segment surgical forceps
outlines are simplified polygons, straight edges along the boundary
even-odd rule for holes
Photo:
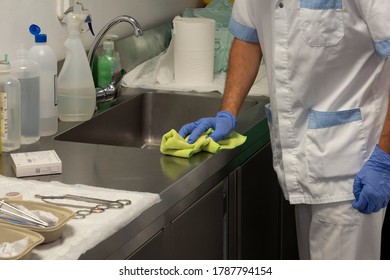
[[[131,204],[131,200],[125,199],[119,199],[114,201],[95,198],[89,197],[79,196],[67,194],[59,196],[47,196],[36,194],[35,197],[38,198],[47,203],[54,204],[60,206],[70,207],[77,208],[82,208],[81,210],[75,211],[75,219],[83,219],[87,216],[93,213],[101,213],[110,208],[119,209]],[[92,207],[90,206],[71,204],[66,203],[62,203],[47,201],[51,199],[59,199],[80,201],[85,202],[92,203],[96,203],[96,205]]]
[[[45,202],[64,206],[80,208],[89,208],[87,207],[82,205],[77,205],[61,203],[52,202],[47,200],[52,199],[65,199],[70,200],[81,201],[91,203],[95,203],[98,204],[94,207],[89,207],[91,209],[97,208],[105,209],[114,208],[116,209],[123,208],[123,206],[129,205],[131,204],[131,200],[127,199],[109,200],[97,198],[69,194],[61,195],[42,195],[36,194],[35,197],[41,199]]]
[[[8,217],[17,221],[20,221],[27,224],[31,224],[36,226],[40,226],[47,227],[50,225],[48,223],[40,219],[34,215],[25,211],[19,210],[16,206],[12,205],[1,199],[0,202],[0,212]],[[3,208],[5,205],[8,209]]]
[[[74,219],[83,219],[87,216],[92,214],[93,213],[101,213],[105,211],[105,209],[103,208],[98,207],[100,206],[96,206],[94,207],[83,207],[87,209],[83,209],[76,211],[75,212]]]

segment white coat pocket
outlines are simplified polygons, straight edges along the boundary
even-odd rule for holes
[[[309,179],[313,182],[326,179],[349,178],[356,175],[360,170],[367,151],[362,117],[360,108],[334,112],[322,112],[311,110],[309,114],[308,126],[306,144],[306,156]]]
[[[300,29],[302,37],[309,46],[316,47],[328,47],[337,45],[344,36],[343,14],[342,7],[342,0],[318,0],[314,1],[308,0],[300,0]]]

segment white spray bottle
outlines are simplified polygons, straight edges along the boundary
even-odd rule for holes
[[[71,12],[66,17],[66,22],[68,26],[68,37],[64,44],[67,50],[66,58],[61,71],[58,77],[57,86],[58,108],[58,113],[60,121],[85,121],[90,119],[93,115],[96,105],[96,93],[92,74],[85,49],[81,40],[81,27],[86,21],[88,15],[80,13]]]

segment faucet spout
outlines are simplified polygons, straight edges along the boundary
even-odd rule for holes
[[[141,36],[143,35],[143,31],[140,25],[137,20],[136,21],[133,17],[126,15],[122,15],[117,17],[116,17],[108,22],[100,31],[96,36],[93,42],[92,43],[90,50],[88,54],[88,59],[91,69],[92,69],[94,57],[97,49],[100,43],[104,37],[107,32],[112,28],[118,24],[122,22],[126,22],[128,23],[134,28],[135,32],[135,36]]]
[[[123,15],[116,17],[108,22],[100,31],[96,36],[94,40],[88,53],[88,61],[92,72],[92,70],[96,51],[105,35],[109,30],[118,24],[122,22],[126,22],[130,24],[134,28],[136,37],[143,35],[143,31],[139,23],[133,17],[126,15]],[[120,86],[120,80],[126,72],[122,69],[120,77],[116,77],[114,81],[105,88],[97,88],[96,90],[97,98],[97,102],[107,101],[112,99],[116,97],[119,92]]]

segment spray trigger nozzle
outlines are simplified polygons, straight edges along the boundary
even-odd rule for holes
[[[88,24],[89,29],[94,37],[95,35],[93,29],[91,16],[89,14],[86,18],[85,22]]]

